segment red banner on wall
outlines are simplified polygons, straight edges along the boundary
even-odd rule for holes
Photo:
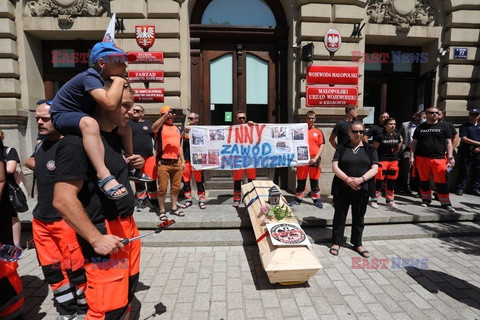
[[[358,66],[307,66],[306,82],[309,84],[358,84]]]
[[[137,64],[158,63],[163,64],[164,60],[164,57],[163,52],[128,52],[128,60],[129,64]]]
[[[322,106],[339,107],[343,107],[350,104],[356,106],[358,101],[358,89],[355,87],[338,86],[334,87],[322,86],[307,86],[306,91],[306,103],[307,107]]]
[[[148,89],[140,89],[134,88],[133,90],[135,91],[134,100],[136,102],[164,102],[164,89],[162,88]]]
[[[164,72],[161,70],[131,70],[129,71],[128,72],[128,78],[130,82],[164,82]]]

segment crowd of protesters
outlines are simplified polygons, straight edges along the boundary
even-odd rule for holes
[[[60,320],[86,319],[127,319],[139,277],[140,242],[127,240],[139,235],[133,215],[135,207],[144,208],[148,203],[157,210],[160,221],[167,221],[166,198],[170,182],[170,215],[184,217],[186,209],[193,205],[192,188],[192,174],[197,186],[198,207],[206,209],[206,191],[203,172],[192,169],[190,154],[190,125],[199,125],[199,114],[189,113],[187,126],[179,128],[173,123],[175,112],[170,106],[161,107],[159,118],[153,122],[144,119],[145,107],[133,103],[134,93],[126,79],[126,53],[113,44],[101,42],[93,47],[91,57],[94,67],[76,76],[61,88],[54,100],[39,100],[35,115],[41,139],[26,165],[34,171],[38,188],[38,201],[34,210],[32,226],[38,261],[53,293]],[[343,243],[346,218],[351,206],[352,215],[351,242],[355,251],[365,259],[371,256],[362,243],[365,215],[368,205],[377,210],[382,193],[389,208],[396,210],[395,193],[410,195],[416,192],[423,206],[428,207],[435,197],[447,213],[454,213],[448,190],[449,173],[458,160],[460,175],[456,185],[456,194],[460,196],[467,191],[480,196],[480,144],[479,109],[470,109],[468,119],[460,128],[459,134],[451,123],[443,121],[444,111],[434,107],[415,113],[410,121],[400,124],[386,112],[380,114],[378,122],[367,131],[364,124],[357,120],[358,112],[356,106],[346,106],[344,119],[335,125],[328,140],[335,150],[332,165],[334,175],[332,190],[334,211],[331,254],[337,256]],[[324,207],[320,193],[321,157],[325,147],[323,131],[315,127],[316,113],[309,110],[304,117],[308,127],[309,163],[296,168],[297,188],[290,206],[300,205],[306,194],[306,182],[309,177],[313,204],[320,210]],[[0,245],[20,246],[18,220],[7,193],[6,182],[20,161],[14,148],[3,147],[3,133],[0,129],[1,160],[0,165],[0,196],[1,220]],[[22,319],[22,285],[17,273],[18,262],[0,257],[0,317]],[[233,207],[239,207],[241,200],[241,186],[245,172],[249,182],[256,179],[256,168],[233,170]],[[241,109],[234,116],[234,125],[255,125]],[[185,198],[184,205],[178,202],[181,189]],[[431,180],[435,183],[436,194],[432,194]],[[458,157],[453,153],[459,141]],[[135,182],[135,194],[130,185],[130,181]]]

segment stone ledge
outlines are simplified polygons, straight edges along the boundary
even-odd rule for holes
[[[110,8],[111,12],[115,12],[117,18],[146,18],[147,6],[145,1],[136,1],[134,6],[132,0],[116,0],[114,1],[110,1]]]
[[[14,20],[15,20],[15,8],[13,4],[10,2],[5,0],[0,2],[0,18],[8,18]]]
[[[15,24],[16,23],[8,18],[0,18],[0,38],[8,38],[16,40],[15,39],[17,38],[17,34]]]
[[[148,10],[147,9],[148,18],[163,18],[167,17],[168,18],[180,18],[180,6],[178,2],[170,0],[147,0],[147,4]]]
[[[6,38],[2,38],[4,39],[0,39],[0,58],[9,58],[18,59],[18,53],[17,44],[14,40]]]
[[[364,21],[368,21],[368,16],[367,16],[365,8],[356,6],[348,5],[342,5],[334,4],[333,7],[333,22],[358,23]]]
[[[330,22],[331,18],[331,13],[332,7],[330,4],[312,3],[308,4],[302,5],[301,4],[299,17],[300,21],[305,22]]]

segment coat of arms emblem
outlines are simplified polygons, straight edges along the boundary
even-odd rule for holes
[[[142,48],[146,50],[146,49],[151,48],[155,41],[155,26],[151,25],[146,25],[148,26],[135,26],[135,31],[137,44]]]

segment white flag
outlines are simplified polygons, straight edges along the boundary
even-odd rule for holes
[[[114,42],[115,35],[115,31],[116,15],[117,14],[113,13],[105,34],[103,40],[103,42]]]

